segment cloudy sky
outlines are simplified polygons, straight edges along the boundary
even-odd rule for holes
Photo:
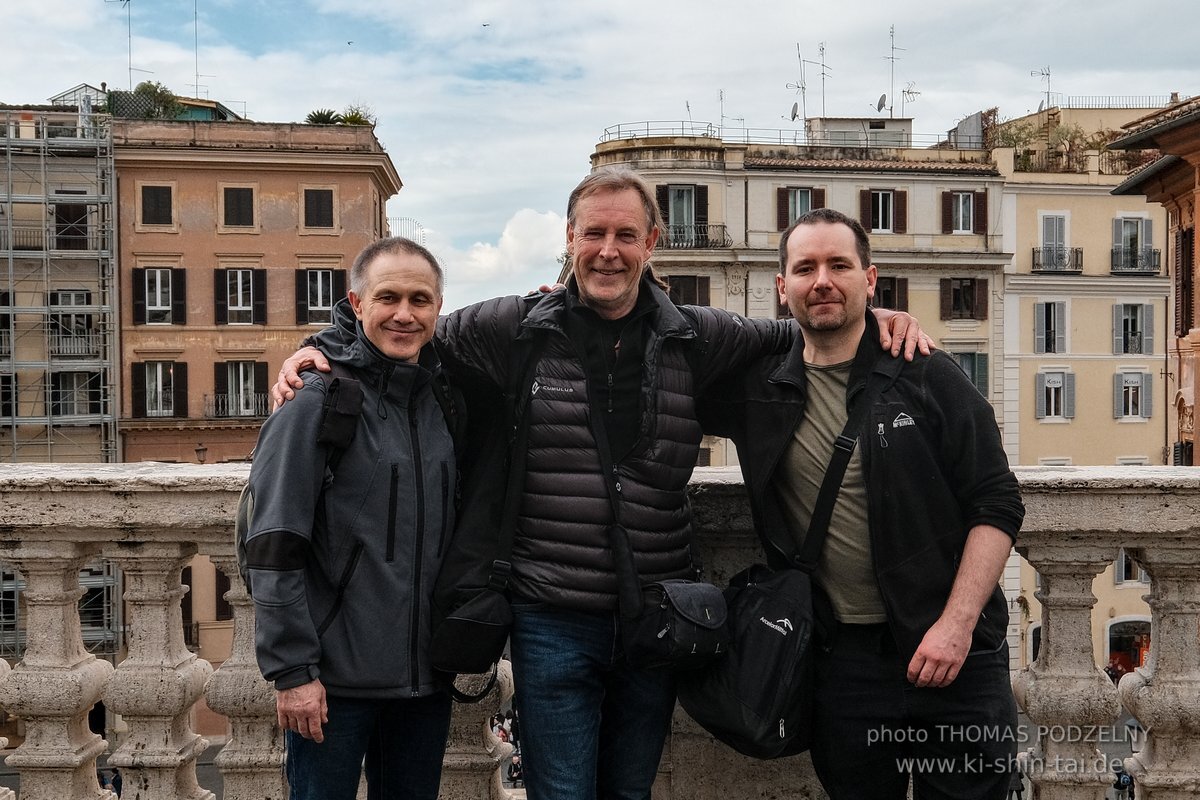
[[[860,0],[851,4],[805,0],[742,0],[727,3],[663,0],[127,0],[1,0],[0,103],[38,103],[81,82],[124,89],[143,80],[160,81],[178,94],[209,97],[257,121],[302,121],[311,109],[368,105],[378,118],[376,134],[389,152],[406,186],[389,204],[389,217],[415,218],[448,270],[447,309],[490,296],[523,291],[556,276],[563,239],[565,196],[588,171],[591,151],[609,126],[646,120],[710,122],[727,128],[798,129],[789,112],[801,100],[809,116],[885,115],[874,104],[885,93],[893,115],[915,117],[914,132],[938,135],[972,112],[997,106],[1002,120],[1034,111],[1047,90],[1069,96],[1188,96],[1200,92],[1200,64],[1193,41],[1196,25],[1178,23],[1184,0],[1009,0],[1003,4]]]

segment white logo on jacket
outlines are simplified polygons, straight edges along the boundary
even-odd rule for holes
[[[892,428],[897,428],[911,426],[915,426],[915,420],[906,413],[902,412],[892,421]]]
[[[574,389],[569,386],[554,386],[541,383],[535,379],[531,387],[531,395],[535,395],[540,391],[553,392],[569,394],[574,394]]]
[[[760,622],[770,628],[785,636],[794,630],[793,626],[789,619],[785,618],[773,622],[761,616]]]

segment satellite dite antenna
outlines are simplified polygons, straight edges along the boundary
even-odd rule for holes
[[[791,110],[790,117],[791,121],[795,121],[798,115],[798,103],[794,102]]]
[[[881,94],[876,104],[875,105],[875,109],[877,112],[882,110],[886,104],[887,95],[886,94]]]

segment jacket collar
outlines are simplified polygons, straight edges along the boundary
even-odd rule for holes
[[[650,308],[649,325],[661,337],[694,338],[696,334],[692,325],[670,298],[650,277],[650,271],[647,267],[643,273],[640,284],[638,304],[635,308],[635,313],[644,305]],[[538,328],[563,331],[563,315],[579,302],[578,287],[575,277],[570,275],[565,288],[534,299],[536,303],[522,322],[522,330]]]
[[[851,398],[864,387],[868,376],[883,352],[878,346],[879,328],[874,314],[869,309],[866,313],[866,326],[852,363],[848,384],[847,399]],[[787,383],[802,391],[806,388],[806,366],[804,360],[804,340],[802,332],[798,329],[792,346],[780,364],[768,377],[768,381],[774,383]]]
[[[416,362],[402,361],[383,355],[366,336],[347,299],[343,298],[334,306],[334,323],[338,332],[336,337],[318,336],[319,348],[330,358],[361,374],[361,380],[370,385],[380,395],[394,398],[406,405],[408,398],[428,383],[441,369],[441,359],[432,341],[421,349]]]

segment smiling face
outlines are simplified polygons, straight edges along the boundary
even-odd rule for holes
[[[780,302],[786,304],[806,334],[827,332],[836,333],[844,331],[856,341],[861,333],[868,301],[873,295],[877,274],[875,266],[861,264],[853,231],[847,225],[818,222],[799,225],[792,230],[787,242],[787,261],[783,274],[776,276]]]
[[[578,200],[575,209],[575,222],[567,226],[567,247],[582,302],[606,319],[617,319],[631,312],[636,304],[643,268],[652,253],[658,237],[658,229],[651,229],[641,197],[633,188],[615,191],[597,191]]]
[[[357,318],[361,321],[367,337],[384,355],[397,360],[416,361],[421,349],[433,337],[442,302],[436,273],[431,265],[420,255],[404,252],[385,252],[376,256],[367,267],[365,284],[361,295],[352,290],[348,294],[348,299]]]

